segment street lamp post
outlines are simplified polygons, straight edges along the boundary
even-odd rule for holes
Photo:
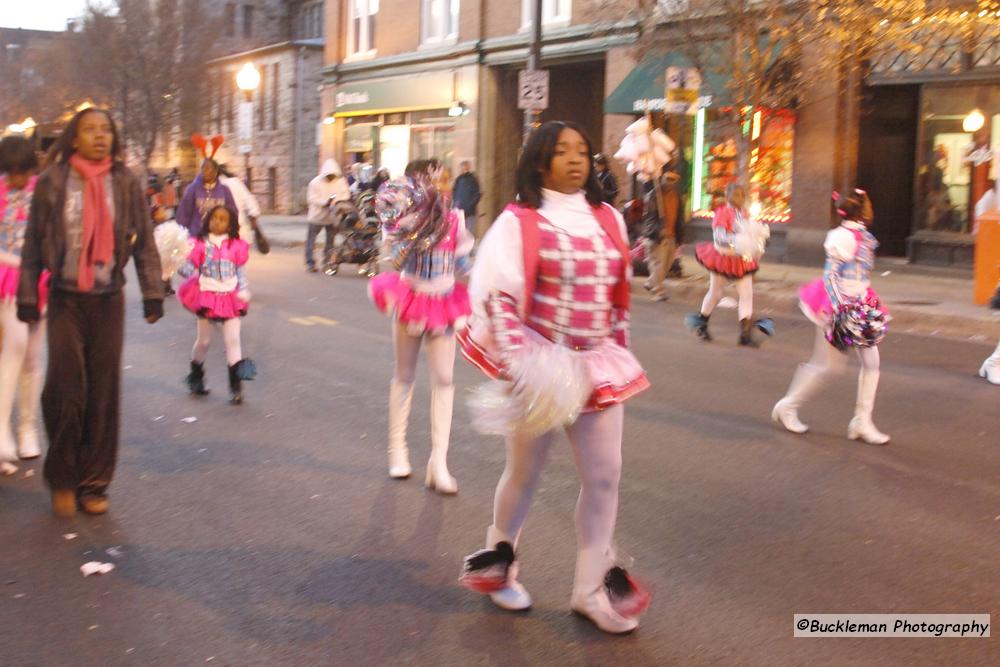
[[[244,156],[244,179],[248,189],[252,189],[250,180],[250,158],[253,129],[253,103],[252,99],[253,93],[259,86],[261,77],[259,72],[252,63],[246,63],[239,71],[236,76],[237,87],[243,92],[244,98],[239,107],[239,121],[238,125],[240,145],[239,150]]]

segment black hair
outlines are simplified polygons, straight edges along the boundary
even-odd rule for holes
[[[530,208],[540,208],[542,201],[542,171],[548,171],[551,167],[559,137],[564,130],[570,129],[579,133],[586,143],[588,156],[594,155],[593,144],[581,126],[575,123],[566,121],[548,121],[532,132],[520,156],[517,169],[517,192],[519,203]],[[584,189],[586,200],[593,206],[600,206],[603,202],[603,190],[597,177],[595,168],[591,168]]]
[[[89,107],[76,113],[67,125],[65,129],[49,150],[48,158],[50,163],[67,163],[76,149],[72,146],[77,138],[80,122],[85,115],[92,113],[102,113],[108,120],[111,128],[112,140],[110,155],[113,161],[122,161],[123,144],[117,126],[108,110],[95,107]]]
[[[407,164],[404,170],[404,175],[410,179],[418,175],[427,175],[432,171],[438,168],[440,164],[436,158],[420,159],[414,160]]]
[[[210,230],[210,222],[215,212],[220,209],[227,211],[229,218],[229,226],[228,235],[230,239],[235,239],[239,238],[239,223],[237,211],[228,206],[222,205],[216,205],[209,210],[203,218],[200,232],[196,237],[203,240],[208,237]]]
[[[34,171],[38,166],[38,159],[32,142],[23,136],[9,136],[0,140],[0,173],[24,173]]]
[[[600,165],[608,167],[608,160],[606,155],[602,154],[598,154],[594,156],[594,162],[596,165]]]
[[[220,175],[230,178],[234,177],[234,173],[232,172],[227,164],[219,164],[218,167]]]
[[[840,220],[853,220],[860,221],[867,225],[871,223],[874,216],[872,204],[865,190],[859,188],[855,188],[843,194],[834,193],[835,205],[835,210]]]

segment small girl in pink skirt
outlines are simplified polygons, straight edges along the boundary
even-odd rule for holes
[[[370,296],[379,310],[393,319],[394,351],[394,370],[389,399],[389,476],[398,480],[411,475],[406,436],[417,362],[421,346],[425,341],[432,382],[431,413],[431,453],[426,472],[425,485],[443,495],[457,494],[457,483],[447,467],[454,394],[453,374],[456,349],[455,330],[463,327],[471,309],[466,286],[455,279],[466,272],[474,239],[467,229],[461,213],[449,206],[434,183],[440,169],[436,160],[421,160],[407,165],[405,182],[389,182],[380,187],[376,205],[383,224],[384,242],[398,271],[380,274],[370,281]]]
[[[746,192],[743,186],[732,182],[726,189],[726,204],[715,209],[712,227],[714,241],[697,244],[696,249],[696,260],[710,271],[710,283],[699,313],[686,316],[686,324],[707,342],[712,339],[708,329],[709,318],[721,299],[726,281],[735,281],[738,298],[738,314],[740,325],[739,345],[757,346],[751,335],[754,327],[768,335],[773,334],[773,323],[768,319],[753,320],[753,275],[759,268],[759,257],[745,256],[738,251],[738,236],[749,221],[749,213],[746,208]]]
[[[246,315],[251,297],[247,282],[246,265],[249,254],[249,245],[239,237],[238,213],[225,206],[214,206],[204,217],[201,229],[187,262],[177,272],[188,280],[178,289],[178,297],[183,306],[197,316],[197,333],[186,383],[192,395],[201,396],[209,393],[204,380],[204,364],[214,325],[221,323],[229,373],[231,404],[238,405],[243,402],[242,381],[255,379],[256,371],[253,361],[242,356],[241,339],[241,318]]]
[[[17,471],[16,460],[40,457],[39,437],[37,425],[42,374],[41,351],[45,338],[45,319],[30,325],[18,320],[16,300],[20,275],[21,255],[31,202],[37,178],[33,173],[37,168],[37,160],[31,142],[22,137],[10,136],[0,141],[0,251],[0,329],[3,338],[0,350],[0,474],[11,475]],[[15,398],[19,395],[19,425],[17,442],[10,426]],[[40,310],[44,311],[49,277],[44,273],[39,285]]]
[[[821,390],[831,376],[842,372],[846,364],[845,350],[855,348],[861,365],[854,416],[847,427],[850,440],[860,439],[870,444],[883,445],[891,438],[877,429],[871,419],[880,373],[880,357],[878,345],[884,336],[889,315],[869,281],[878,242],[866,228],[873,218],[872,206],[865,191],[857,189],[845,195],[834,194],[841,224],[828,233],[824,245],[827,257],[823,277],[802,286],[799,291],[801,310],[817,325],[813,357],[806,363],[800,364],[785,396],[774,406],[771,417],[793,433],[805,433],[809,427],[798,418],[798,409]]]

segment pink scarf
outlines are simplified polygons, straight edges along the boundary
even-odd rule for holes
[[[112,159],[108,157],[98,162],[87,160],[74,153],[69,161],[74,170],[85,180],[84,187],[82,225],[82,246],[79,261],[77,287],[84,292],[88,292],[93,288],[95,280],[95,264],[109,265],[112,259],[114,251],[114,233],[112,216],[108,206],[104,181],[112,166]]]

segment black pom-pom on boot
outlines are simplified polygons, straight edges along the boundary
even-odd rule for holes
[[[230,366],[229,367],[229,376],[231,396],[230,401],[231,405],[239,405],[243,403],[242,382],[255,379],[257,372],[256,366],[252,360],[245,358]]]
[[[204,364],[193,361],[190,361],[190,373],[185,377],[185,382],[191,394],[197,396],[205,396],[211,392],[205,386]]]
[[[695,332],[699,338],[707,342],[711,341],[712,337],[708,329],[709,316],[703,315],[701,312],[688,314],[685,318],[685,323],[688,328]]]

